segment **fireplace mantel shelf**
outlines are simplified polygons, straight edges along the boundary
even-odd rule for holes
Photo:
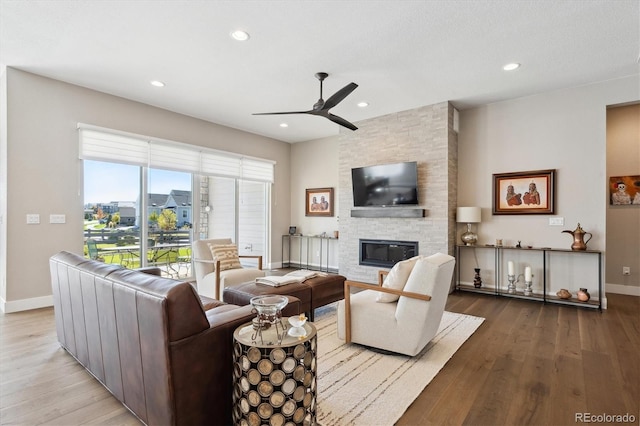
[[[426,216],[426,210],[421,208],[384,207],[380,208],[371,208],[351,209],[351,217],[358,218],[386,218],[384,217],[393,218],[420,218]]]

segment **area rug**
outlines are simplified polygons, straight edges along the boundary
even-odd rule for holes
[[[396,422],[453,355],[483,322],[484,318],[448,312],[444,312],[440,327],[436,335],[423,351],[414,357],[384,353],[356,344],[346,344],[336,336],[336,309],[334,304],[318,311],[314,322],[318,331],[318,373],[317,422],[323,426],[338,426],[354,425],[371,426],[378,425],[391,426]]]

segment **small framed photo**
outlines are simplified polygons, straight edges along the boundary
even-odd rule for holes
[[[555,214],[555,169],[545,170],[493,174],[493,215],[519,214]]]
[[[306,189],[306,198],[305,216],[325,216],[329,217],[334,215],[334,193],[333,188],[315,188],[311,189]]]
[[[631,175],[629,176],[613,176],[609,178],[610,205],[627,205],[640,206],[640,175]]]

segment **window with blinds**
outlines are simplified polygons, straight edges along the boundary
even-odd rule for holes
[[[81,159],[115,162],[169,170],[189,172],[207,176],[218,176],[273,183],[275,161],[245,156],[233,153],[199,147],[182,143],[156,139],[144,136],[134,135],[84,124],[78,124],[80,148],[79,152]]]

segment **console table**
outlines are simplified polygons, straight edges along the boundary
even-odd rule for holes
[[[282,236],[281,254],[282,258],[282,267],[291,267],[294,265],[302,269],[316,270],[334,273],[338,273],[338,270],[329,266],[330,254],[333,245],[338,243],[338,238],[317,236],[297,235],[293,235],[287,234]],[[309,261],[312,253],[312,246],[315,242],[319,242],[319,262],[316,266]],[[298,240],[299,244],[298,263],[293,263],[291,259],[291,251],[292,241]],[[306,244],[305,257],[307,257],[303,263],[303,248]],[[286,244],[288,256],[286,262],[284,255],[285,249]],[[325,265],[322,258],[327,260]],[[333,247],[334,250],[338,248]],[[326,257],[324,256],[326,252]]]
[[[559,249],[544,247],[501,247],[482,245],[471,246],[456,245],[456,290],[538,301],[545,303],[555,303],[590,308],[602,309],[603,286],[602,267],[602,252],[593,250],[581,250]],[[534,284],[532,294],[526,295],[524,291],[524,266],[532,267]],[[509,292],[507,281],[507,265],[509,261],[515,262],[516,290]],[[592,298],[585,303],[576,299],[575,294],[579,288],[588,288]],[[479,269],[483,281],[482,286],[477,288],[472,284],[475,268]],[[569,299],[562,299],[555,294],[562,288],[568,289],[574,296]]]
[[[262,336],[254,339],[255,334],[252,322],[243,325],[234,330],[233,378],[234,382],[233,397],[233,424],[259,425],[263,424],[278,425],[290,424],[309,425],[316,424],[317,360],[317,334],[315,326],[307,321],[304,326],[304,335],[298,336],[300,329],[294,329],[288,326],[287,318],[283,318],[282,323],[287,325],[284,338],[279,341],[275,325],[271,325],[268,329],[262,331]],[[292,329],[298,333],[289,333]]]

